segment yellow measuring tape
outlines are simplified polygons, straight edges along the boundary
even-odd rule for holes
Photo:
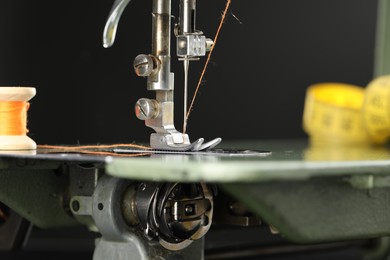
[[[371,82],[368,86],[366,91],[365,100],[362,113],[365,127],[373,142],[378,143],[384,143],[389,140],[390,134],[390,76],[383,76]]]
[[[311,141],[317,143],[329,143],[346,145],[369,144],[383,144],[390,138],[390,76],[384,76],[374,80],[368,85],[366,89],[357,86],[340,83],[324,83],[311,86],[307,90],[303,120],[303,128],[310,137]]]

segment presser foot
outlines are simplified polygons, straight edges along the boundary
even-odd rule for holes
[[[186,151],[194,151],[192,152],[200,151],[204,151],[216,147],[222,140],[221,138],[217,138],[209,142],[204,143],[204,138],[200,138],[194,142],[190,143],[188,135],[180,133],[178,134],[152,134],[150,140],[150,144],[153,149],[160,150]]]

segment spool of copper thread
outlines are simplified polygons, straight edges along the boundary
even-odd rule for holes
[[[28,101],[34,97],[37,89],[29,87],[0,87],[0,152],[4,152],[13,151],[17,152],[24,151],[35,151],[36,147],[36,143],[31,138],[27,136],[28,131],[27,128],[27,113],[29,106]]]

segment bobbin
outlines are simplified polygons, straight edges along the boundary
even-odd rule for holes
[[[37,147],[36,143],[29,137],[25,134],[23,135],[0,135],[0,152],[10,151],[14,152],[29,151],[34,151]],[[0,102],[27,102],[33,98],[36,94],[36,89],[31,87],[0,87]]]

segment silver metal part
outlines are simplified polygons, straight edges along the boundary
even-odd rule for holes
[[[130,259],[135,260],[141,260],[152,259],[148,257],[148,251],[143,243],[141,238],[137,237],[134,233],[128,237],[129,241],[125,242],[112,241],[106,240],[103,238],[97,239],[96,244],[96,248],[93,255],[93,260],[106,260],[110,259],[121,260],[126,260]]]
[[[151,147],[155,149],[162,150],[171,150],[173,149],[179,151],[185,151],[192,150],[192,148],[196,146],[199,141],[199,140],[191,144],[188,135],[180,133],[181,132],[172,132],[168,134],[161,134],[155,133],[151,135],[150,140]]]
[[[214,44],[214,41],[212,39],[208,38],[206,40],[206,51],[209,52],[210,52]]]
[[[137,102],[135,106],[135,112],[137,117],[141,120],[149,120],[157,117],[159,113],[159,106],[158,101],[145,98],[140,98]]]
[[[103,236],[97,240],[93,260],[112,259],[152,259],[156,256],[173,255],[177,254],[171,251],[183,250],[196,240],[201,240],[210,228],[213,215],[213,193],[206,184],[198,183],[191,184],[146,182],[142,183],[103,175],[99,178],[93,193],[89,195],[82,195],[86,192],[82,190],[72,192],[69,207],[76,218],[82,220],[82,217],[90,217],[95,227],[94,231],[100,232]],[[150,252],[146,248],[153,248]]]
[[[197,60],[198,57],[205,56],[207,48],[210,42],[206,38],[201,31],[196,30],[196,0],[180,0],[180,19],[178,27],[177,44],[177,56],[186,59]]]
[[[170,72],[170,46],[171,24],[171,0],[153,0],[153,7],[152,34],[152,55],[158,57],[161,62],[161,67],[157,74],[148,77],[148,90],[152,90],[156,91],[156,99],[159,103],[159,112],[157,117],[145,121],[146,125],[156,131],[156,133],[151,135],[150,142],[151,147],[157,149],[180,150],[187,150],[192,148],[188,135],[178,132],[174,125],[174,74]]]
[[[157,74],[152,76],[148,77],[147,89],[155,91],[161,90],[166,91],[172,91],[172,93],[168,93],[172,96],[171,99],[173,100],[174,79],[174,75],[175,74],[171,73],[170,66],[171,62],[170,51],[171,43],[170,45],[171,27],[171,0],[153,0],[152,27],[152,55],[158,58],[161,62],[161,66]]]
[[[196,32],[196,0],[180,0],[180,16],[179,23],[177,27],[178,32],[176,36],[177,40],[177,55],[183,60],[184,72],[184,83],[183,106],[183,133],[186,133],[187,129],[187,125],[188,93],[188,78],[190,58],[194,57],[199,56],[197,51],[199,48],[195,47],[193,43],[193,37],[203,37],[200,35],[194,35]]]
[[[207,143],[203,144],[199,147],[199,151],[208,150],[208,149],[212,149],[217,146],[217,145],[221,143],[222,139],[221,138],[217,138]]]
[[[204,139],[200,138],[194,142],[188,145],[186,145],[180,146],[177,142],[176,144],[173,138],[177,135],[164,135],[166,136],[156,134],[152,134],[151,137],[151,144],[153,144],[153,148],[158,150],[173,150],[170,148],[175,147],[174,151],[190,151],[194,152],[205,151],[209,149],[211,149],[218,145],[222,140],[221,138],[217,138],[203,145]],[[179,138],[181,137],[186,138],[185,143],[189,142],[188,135],[184,135],[180,133],[176,136]],[[167,149],[167,145],[169,146],[168,149]]]
[[[73,214],[78,218],[81,216],[91,216],[98,231],[102,234],[102,238],[97,239],[93,259],[98,260],[115,259],[119,260],[132,259],[150,259],[144,243],[141,238],[131,231],[122,215],[120,204],[122,195],[130,184],[130,182],[122,179],[107,176],[103,176],[98,181],[92,196],[73,196],[70,202],[70,208]]]
[[[120,148],[112,150],[120,154],[142,153],[154,155],[177,155],[171,158],[174,159],[178,162],[183,162],[182,158],[178,155],[186,156],[190,155],[195,157],[198,156],[202,156],[202,158],[207,157],[215,158],[214,162],[215,161],[219,161],[219,159],[224,157],[228,157],[235,158],[233,157],[242,158],[263,158],[272,155],[272,152],[268,151],[243,150],[226,150],[220,149],[204,151],[173,151],[153,150],[149,150],[125,149]],[[189,157],[183,157],[187,159]]]
[[[190,61],[199,59],[199,57],[206,55],[206,51],[211,48],[212,42],[204,36],[202,32],[196,29],[196,0],[180,0],[180,20],[178,26],[176,38],[177,38],[177,56],[183,61],[184,71],[184,89],[183,102],[184,106],[183,111],[184,116],[183,121],[183,133],[186,133],[187,129],[188,111],[188,81],[189,65]],[[198,139],[202,144],[193,149],[195,151],[205,150],[211,148],[220,143],[221,139],[218,138],[208,143],[204,144],[203,143],[203,139]]]
[[[160,61],[155,57],[151,55],[139,54],[135,59],[133,65],[135,72],[137,76],[146,77],[150,76],[157,73],[159,69],[160,65]]]
[[[185,260],[204,260],[204,239],[197,240],[192,243],[186,248],[180,251],[173,251],[169,252],[157,243],[151,244],[141,237],[134,234],[130,234],[127,242],[109,241],[102,238],[96,240],[96,248],[93,256],[93,260]]]
[[[120,204],[121,203],[122,195],[130,184],[130,181],[124,181],[121,179],[108,177],[103,175],[100,179],[93,195],[92,208],[92,216],[99,231],[106,240],[113,241],[121,241],[126,242],[130,234],[131,234],[130,229],[123,217]]]
[[[198,35],[194,34],[196,35],[182,35],[177,37],[177,55],[180,57],[197,57],[204,56],[206,55],[206,51],[207,45],[206,37],[202,35]]]
[[[187,118],[188,108],[188,86],[188,79],[189,67],[190,63],[189,60],[185,60],[183,61],[184,67],[184,93],[183,112],[183,133],[186,133],[187,129],[187,124],[188,116]]]
[[[150,146],[156,149],[186,151],[195,151],[207,149],[215,143],[215,140],[210,143],[210,146],[203,144],[203,139],[201,138],[192,143],[186,133],[187,98],[188,92],[188,72],[190,60],[197,60],[199,56],[204,56],[207,50],[210,46],[210,42],[202,34],[202,32],[196,30],[196,0],[180,0],[180,14],[179,35],[177,35],[178,46],[177,51],[178,55],[184,60],[185,74],[184,93],[184,116],[183,133],[179,132],[174,125],[174,73],[171,72],[171,21],[172,17],[171,10],[171,0],[153,0],[152,25],[152,51],[150,55],[139,55],[135,58],[134,65],[135,72],[138,76],[147,77],[147,89],[151,91],[156,91],[156,96],[155,101],[148,99],[140,99],[136,105],[136,114],[138,118],[145,121],[146,126],[152,128],[156,133],[151,135],[150,142]],[[116,0],[108,18],[104,32],[103,39],[103,46],[110,47],[114,42],[119,19],[130,0]]]
[[[103,45],[106,49],[107,48],[111,47],[114,43],[116,35],[118,24],[121,16],[127,5],[129,4],[130,0],[115,0],[114,4],[111,10],[104,29],[103,38]]]
[[[180,28],[179,34],[195,33],[196,31],[196,0],[180,0],[180,24],[179,28]]]
[[[72,213],[77,216],[90,216],[92,212],[92,198],[88,196],[73,196],[70,202],[70,208]]]

